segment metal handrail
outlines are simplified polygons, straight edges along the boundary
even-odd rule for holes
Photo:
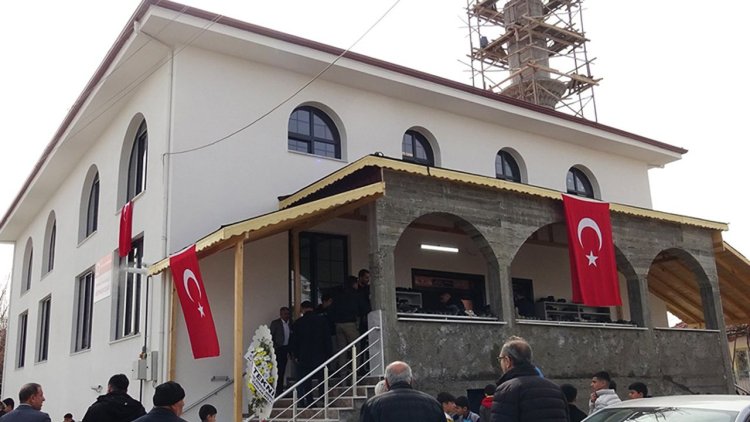
[[[382,351],[371,352],[369,358],[363,360],[357,365],[358,359],[368,351],[374,350],[374,346],[383,344],[382,328],[376,325],[358,337],[308,374],[272,400],[272,406],[280,400],[292,393],[292,404],[281,410],[282,412],[292,410],[292,420],[296,421],[300,412],[312,408],[312,404],[298,409],[298,402],[313,394],[314,388],[301,397],[297,397],[297,388],[320,372],[323,371],[323,408],[318,410],[312,417],[318,416],[322,411],[328,419],[328,408],[330,403],[334,402],[342,397],[357,386],[358,380],[357,375],[358,371],[364,368],[379,358],[379,367],[384,370],[384,357]],[[351,386],[347,387],[342,393],[331,399],[329,392],[343,385],[347,378],[342,378],[333,386],[329,385],[329,380],[347,367],[351,362]],[[329,373],[328,365],[335,362],[338,358],[351,350],[352,358],[344,365]],[[358,353],[356,344],[368,337],[375,331],[379,331],[379,337],[365,348]],[[373,374],[372,364],[371,369],[361,377],[362,379]],[[256,417],[254,413],[249,419]],[[276,418],[270,418],[269,422]]]
[[[183,414],[189,411],[209,398],[219,393],[220,391],[234,383],[233,379],[229,378],[225,383],[210,392],[199,399],[193,403],[184,407]]]

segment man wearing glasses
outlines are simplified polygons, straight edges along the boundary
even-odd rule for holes
[[[504,344],[498,357],[503,374],[499,381],[494,396],[491,411],[491,422],[532,422],[536,421],[555,422],[568,422],[568,409],[565,397],[559,386],[552,382],[540,376],[532,362],[532,351],[530,345],[522,338],[513,336]]]

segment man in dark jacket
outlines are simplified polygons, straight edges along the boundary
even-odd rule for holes
[[[498,357],[503,374],[500,379],[494,396],[491,413],[491,422],[533,422],[537,421],[552,422],[565,422],[569,421],[567,402],[560,388],[552,382],[539,376],[532,362],[532,351],[530,346],[523,338],[513,336],[504,344]]]
[[[575,403],[577,396],[577,389],[573,385],[569,384],[562,384],[560,387],[564,394],[568,403],[570,422],[580,422],[587,417],[587,414],[578,408]]]
[[[154,407],[145,415],[135,420],[135,422],[188,422],[179,417],[183,413],[185,392],[183,388],[177,383],[173,381],[168,381],[157,386],[153,398]]]
[[[130,422],[145,414],[145,410],[141,403],[128,395],[127,390],[130,382],[125,374],[116,374],[109,379],[107,389],[107,394],[99,396],[94,404],[89,407],[81,422]]]
[[[3,422],[50,422],[51,420],[48,414],[41,411],[42,406],[45,399],[41,385],[34,383],[27,383],[20,388],[19,395],[19,405],[12,411],[0,417]]]
[[[290,343],[290,349],[299,371],[300,380],[311,372],[326,361],[332,355],[328,321],[322,316],[314,312],[314,307],[310,301],[305,301],[300,304],[302,315],[293,325]],[[314,374],[298,388],[298,397],[303,398],[303,403],[307,406],[312,404],[312,395],[305,396],[312,388],[312,378],[323,374]]]
[[[411,368],[404,362],[396,361],[386,366],[385,381],[388,392],[370,398],[361,409],[360,416],[360,422],[397,422],[401,421],[418,422],[445,422],[446,418],[440,404],[436,399],[425,393],[412,389],[412,382],[413,378]]]

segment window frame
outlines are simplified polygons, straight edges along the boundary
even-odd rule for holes
[[[406,131],[402,137],[402,160],[413,163],[430,166],[435,166],[435,155],[432,146],[426,136],[415,130],[409,130]],[[410,152],[411,156],[405,155],[406,149],[407,136],[411,137],[411,150]],[[421,158],[417,157],[417,144],[419,144],[425,152],[426,158]]]
[[[51,295],[49,295],[39,301],[39,314],[37,341],[36,358],[36,362],[39,363],[47,361],[49,356],[49,345],[51,314]]]
[[[76,279],[74,324],[73,351],[78,352],[91,349],[93,316],[93,298],[95,282],[94,269],[90,269]]]
[[[95,233],[98,229],[99,198],[100,189],[99,176],[98,171],[93,178],[89,192],[88,201],[86,209],[86,218],[84,234],[84,239]]]
[[[587,175],[580,169],[576,167],[571,167],[566,175],[566,190],[568,194],[589,198],[594,199],[595,197],[595,193],[593,184]],[[572,176],[573,180],[573,188],[569,187],[568,179]],[[579,186],[579,182],[583,185],[584,186]],[[585,189],[589,188],[590,192]]]
[[[25,250],[24,259],[22,270],[21,291],[22,294],[26,292],[31,289],[32,282],[33,264],[33,243],[30,237]]]
[[[147,170],[148,146],[148,131],[146,121],[143,119],[135,135],[128,162],[128,171],[126,177],[126,194],[125,203],[131,200],[141,193],[146,190]]]
[[[520,183],[522,182],[521,171],[520,167],[515,157],[509,152],[505,150],[499,150],[496,156],[495,167],[496,178],[498,179]],[[510,175],[506,174],[506,163],[511,173]],[[500,161],[501,173],[498,173],[498,160]]]
[[[142,288],[142,275],[126,271],[121,271],[117,286],[117,297],[114,302],[115,306],[114,340],[118,340],[138,335],[140,332],[140,319]],[[132,241],[132,248],[128,256],[120,259],[120,270],[130,267],[140,267],[143,262],[143,250],[144,238],[140,237]]]
[[[305,153],[312,155],[334,159],[341,159],[342,155],[342,149],[340,132],[332,118],[325,112],[319,108],[308,105],[295,108],[290,115],[287,124],[287,147],[288,151]],[[309,114],[308,126],[308,134],[297,132],[292,132],[289,126],[294,115],[299,112],[305,112]],[[331,133],[333,140],[315,136],[315,117],[318,117],[326,126]],[[334,155],[332,156],[325,154],[315,153],[315,147],[316,143],[320,143],[334,146]],[[289,147],[292,141],[303,143],[307,145],[306,152],[299,149]]]
[[[48,251],[47,258],[45,266],[45,274],[50,272],[54,269],[55,257],[56,235],[56,220],[55,220],[50,230],[48,241]]]
[[[26,349],[27,345],[28,329],[28,310],[26,310],[19,315],[19,322],[17,342],[16,351],[16,368],[20,369],[21,368],[25,367]]]

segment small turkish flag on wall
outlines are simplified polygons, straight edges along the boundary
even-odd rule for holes
[[[195,359],[218,356],[220,352],[218,339],[208,299],[201,276],[194,244],[184,250],[170,257],[170,265],[175,286],[181,305],[193,353]]]
[[[622,306],[612,235],[612,230],[608,203],[590,200],[563,194],[563,203],[567,222],[568,246],[570,258],[573,302],[594,306]]]
[[[133,205],[132,201],[127,202],[121,210],[119,234],[119,257],[121,258],[127,256],[130,252],[132,245],[131,243],[132,239],[132,215]]]

